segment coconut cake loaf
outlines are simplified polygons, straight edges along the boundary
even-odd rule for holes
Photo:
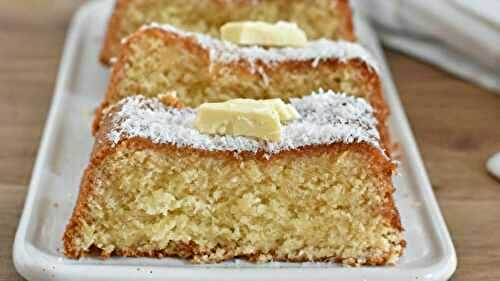
[[[307,34],[311,39],[327,38],[335,40],[343,39],[351,41],[355,39],[352,20],[352,14],[348,0],[118,0],[115,5],[105,38],[104,45],[100,56],[103,63],[109,64],[112,58],[118,56],[120,48],[120,40],[134,32],[143,25],[154,22],[167,23],[186,30],[205,33],[218,37],[220,27],[227,22],[236,21],[255,20],[271,22],[284,21],[296,22]]]
[[[278,98],[286,100],[292,97],[299,97],[322,88],[342,92],[367,99],[374,108],[380,125],[379,130],[385,143],[388,138],[384,123],[389,113],[383,98],[377,64],[368,51],[358,44],[344,41],[335,42],[323,39],[309,42],[302,48],[267,48],[255,46],[239,46],[203,34],[186,32],[170,25],[150,24],[124,40],[120,57],[114,67],[102,109],[130,95],[141,95],[153,97],[175,90],[180,101],[187,106],[195,107],[204,102],[217,102],[235,98],[251,98],[255,99]],[[94,131],[98,128],[100,119],[98,110]]]
[[[395,167],[382,146],[373,109],[364,99],[321,91],[301,98],[291,98],[290,103],[301,117],[283,126],[280,141],[263,141],[240,136],[202,134],[192,126],[198,110],[182,107],[175,101],[163,102],[159,99],[137,95],[124,98],[109,108],[103,115],[103,122],[98,131],[90,162],[84,174],[77,203],[64,235],[65,254],[72,259],[96,253],[104,257],[115,256],[181,257],[195,263],[212,263],[234,258],[241,258],[259,262],[276,261],[316,261],[339,262],[352,265],[380,265],[395,263],[405,248],[399,215],[393,201],[392,175]]]

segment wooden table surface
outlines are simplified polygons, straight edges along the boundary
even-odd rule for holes
[[[493,153],[500,150],[500,97],[454,77],[429,65],[388,50],[386,54],[404,106],[423,156],[431,181],[455,244],[458,256],[458,268],[452,281],[500,280],[500,183],[488,175],[484,167],[486,159]],[[14,1],[0,1],[0,205],[0,280],[22,280],[13,267],[11,255],[14,236],[23,205],[33,166],[51,100],[65,35],[71,15],[84,0],[18,0]]]

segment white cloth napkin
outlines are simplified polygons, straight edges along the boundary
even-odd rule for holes
[[[383,42],[387,46],[417,57],[442,68],[456,75],[500,94],[500,0],[358,0],[352,0],[355,10],[364,14],[372,20]]]

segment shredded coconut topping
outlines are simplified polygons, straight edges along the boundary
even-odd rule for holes
[[[312,60],[312,66],[316,68],[321,61],[334,58],[344,62],[349,60],[358,58],[365,62],[372,69],[376,71],[379,69],[376,61],[368,51],[359,44],[346,41],[333,41],[325,39],[321,39],[314,41],[309,41],[304,47],[298,48],[286,47],[288,48],[265,48],[257,46],[239,46],[229,42],[220,40],[201,33],[193,33],[181,30],[169,24],[164,24],[152,23],[142,27],[141,30],[152,29],[161,29],[178,35],[182,37],[187,37],[195,39],[201,46],[209,52],[210,59],[212,63],[216,62],[226,64],[236,62],[245,59],[249,64],[253,73],[258,70],[255,63],[259,62],[273,66],[273,64],[289,60],[304,61]],[[124,43],[128,40],[124,38]]]
[[[113,128],[107,135],[109,141],[114,145],[127,138],[138,137],[149,139],[154,143],[174,145],[178,147],[187,147],[210,151],[230,151],[235,153],[248,152],[256,153],[261,151],[268,157],[281,151],[292,150],[311,145],[342,143],[367,143],[382,151],[379,134],[376,128],[377,121],[373,114],[373,108],[363,99],[321,90],[320,90],[307,97],[291,99],[291,103],[297,110],[302,118],[282,126],[281,141],[277,142],[269,142],[241,136],[219,135],[207,135],[201,133],[193,127],[197,109],[178,109],[165,106],[156,98],[147,98],[143,96],[132,96],[122,100],[116,106],[120,109],[112,115]]]

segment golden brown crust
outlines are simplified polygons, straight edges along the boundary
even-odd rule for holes
[[[117,0],[111,16],[109,20],[107,31],[103,42],[103,46],[100,55],[100,60],[102,64],[106,65],[110,65],[112,59],[118,51],[121,38],[119,38],[119,31],[121,27],[121,21],[125,12],[126,6],[133,0]]]
[[[134,0],[117,0],[108,24],[108,27],[106,32],[102,49],[100,55],[100,59],[101,63],[108,66],[112,64],[112,58],[118,56],[120,48],[121,39],[122,20],[123,22],[126,9]],[[344,40],[351,41],[357,41],[353,24],[352,10],[348,0],[331,0],[333,9],[337,9],[339,17],[342,21],[338,30],[338,36]],[[255,3],[255,0],[209,0],[221,5],[235,4],[244,5]]]
[[[339,36],[345,40],[350,41],[357,41],[355,30],[354,31],[353,12],[349,0],[331,0],[336,2],[337,7],[339,14],[344,15],[340,18],[343,19],[343,23],[339,25],[342,27],[338,30]]]
[[[105,259],[113,256],[128,257],[147,257],[152,258],[177,257],[186,259],[194,263],[201,263],[195,259],[196,257],[210,254],[209,252],[201,251],[195,243],[191,242],[187,243],[181,242],[172,242],[168,245],[170,250],[140,251],[134,249],[120,250],[116,250],[111,253],[108,253],[94,246],[90,249],[89,254]],[[357,266],[362,265],[375,266],[386,265],[389,263],[392,256],[397,255],[402,256],[404,249],[400,253],[387,253],[383,256],[379,257],[374,257],[363,260],[352,258],[343,258],[339,256],[331,256],[312,260],[304,256],[299,258],[293,257],[279,257],[274,253],[270,252],[270,260],[277,262],[292,262],[296,263],[303,262],[331,262],[340,263],[351,266]],[[231,255],[231,249],[227,248],[223,248],[227,254],[225,260],[236,258],[238,258],[258,263],[262,253],[257,253],[250,255]],[[402,240],[399,244],[403,249],[406,247],[406,241]],[[79,252],[80,256],[70,257],[76,259],[86,255]]]

